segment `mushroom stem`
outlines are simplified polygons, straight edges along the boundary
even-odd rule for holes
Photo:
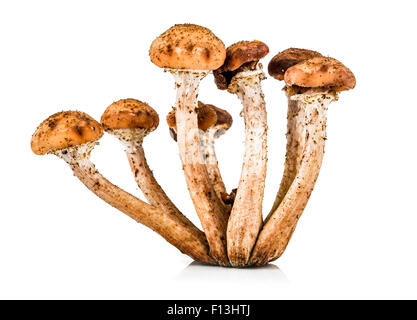
[[[221,201],[224,206],[226,211],[230,213],[231,206],[224,203],[222,199],[222,196],[228,195],[218,164],[218,162],[215,150],[215,142],[216,132],[219,130],[216,128],[210,128],[205,131],[199,129],[200,143],[201,147],[207,170],[209,178],[212,184],[217,196]]]
[[[307,203],[313,189],[319,173],[324,153],[324,149],[326,137],[326,117],[327,107],[332,101],[337,100],[337,94],[328,90],[320,93],[315,92],[311,93],[297,94],[290,97],[290,100],[295,101],[303,114],[294,117],[294,125],[297,126],[298,133],[297,138],[302,146],[302,153],[298,159],[300,160],[292,161],[291,166],[298,167],[295,177],[279,205],[265,224],[259,236],[251,257],[250,264],[258,265],[262,265],[279,258],[284,251],[295,229],[297,223]]]
[[[144,195],[151,205],[158,208],[164,212],[168,212],[178,217],[184,224],[189,225],[196,235],[205,237],[204,233],[199,230],[188,218],[184,216],[166,194],[155,178],[147,162],[142,144],[144,138],[149,132],[149,130],[140,128],[134,129],[107,129],[107,132],[117,137],[121,143],[125,146],[125,150],[133,175],[138,186],[142,191]]]
[[[305,141],[303,138],[305,128],[299,125],[305,117],[304,111],[298,100],[292,100],[290,95],[288,95],[287,129],[286,138],[287,136],[286,156],[283,176],[273,205],[265,221],[266,224],[270,218],[282,201],[293,181],[301,164],[303,150]]]
[[[247,264],[253,247],[255,243],[260,229],[262,225],[262,204],[264,192],[267,157],[267,117],[264,98],[260,83],[265,77],[259,63],[254,71],[241,71],[235,75],[229,88],[230,92],[236,93],[242,102],[245,125],[245,151],[240,179],[236,196],[229,220],[227,232],[227,244],[229,260],[233,266],[243,266]]]
[[[150,228],[156,232],[177,248],[183,253],[188,255],[195,260],[210,264],[215,264],[215,261],[209,256],[207,243],[203,233],[197,231],[189,225],[178,219],[178,217],[170,212],[164,212],[140,200],[111,183],[100,174],[89,158],[90,153],[97,143],[91,142],[76,147],[72,147],[53,152],[63,159],[69,164],[75,175],[86,187],[103,200],[127,215],[136,221]]]
[[[143,145],[134,142],[132,142],[126,146],[126,154],[137,184],[144,194],[149,203],[154,206],[165,212],[168,212],[174,215],[186,225],[188,225],[193,232],[199,237],[205,237],[205,234],[200,230],[185,216],[181,212],[170,199],[156,180],[151,169],[149,167],[144,152]]]
[[[198,105],[197,101],[199,81],[207,75],[207,71],[199,71],[171,70],[175,77],[177,90],[176,107],[176,122],[178,147],[189,192],[209,243],[211,256],[222,265],[229,265],[226,253],[226,238],[225,240],[228,216],[211,183],[204,160],[199,141],[199,134],[197,112]]]

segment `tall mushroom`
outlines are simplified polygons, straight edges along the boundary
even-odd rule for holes
[[[227,246],[230,263],[234,266],[245,266],[248,262],[253,247],[256,241],[258,233],[262,225],[262,205],[265,183],[267,156],[267,119],[264,98],[260,82],[265,78],[261,65],[258,61],[269,52],[267,45],[259,41],[242,41],[227,47],[227,56],[224,65],[214,72],[216,83],[219,89],[226,89],[231,93],[236,94],[242,102],[245,127],[245,151],[241,175],[227,229]]]
[[[287,124],[287,137],[286,156],[284,166],[284,173],[273,205],[264,223],[268,221],[272,214],[278,207],[288,190],[296,175],[297,170],[300,166],[303,147],[303,128],[298,126],[304,117],[304,110],[300,108],[300,104],[295,100],[288,99]],[[322,56],[320,53],[311,50],[295,48],[289,48],[279,53],[272,58],[268,65],[268,73],[276,79],[280,80],[284,80],[285,71],[292,66],[309,59]]]
[[[106,132],[113,135],[120,140],[125,147],[125,151],[135,180],[147,199],[151,205],[156,207],[165,212],[176,216],[184,225],[188,226],[191,232],[195,233],[195,236],[205,240],[205,234],[199,230],[190,220],[185,217],[169,198],[156,180],[147,162],[142,144],[143,140],[148,134],[156,129],[159,123],[159,117],[155,110],[146,103],[140,101],[135,99],[122,99],[113,103],[106,109],[101,118],[101,124]]]
[[[189,225],[185,224],[175,215],[169,212],[164,212],[140,200],[111,183],[101,175],[90,160],[90,154],[97,142],[103,134],[100,124],[88,115],[77,111],[58,112],[43,121],[32,136],[31,147],[34,153],[39,155],[54,154],[66,161],[70,166],[76,176],[85,186],[102,199],[135,220],[154,230],[182,252],[197,260],[214,265],[214,260],[209,256],[208,247],[204,236],[195,232]]]
[[[231,115],[225,110],[216,107],[210,104],[205,104],[198,100],[198,121],[200,144],[202,150],[203,156],[210,180],[217,195],[226,207],[226,210],[230,212],[231,208],[231,201],[233,200],[227,192],[226,188],[221,175],[215,150],[215,140],[224,134],[231,126],[233,121]],[[167,122],[170,128],[171,135],[175,141],[176,139],[176,116],[175,118],[176,109],[174,108],[167,116]]]
[[[329,104],[338,99],[338,92],[354,88],[356,83],[355,77],[351,71],[336,59],[319,56],[301,62],[290,67],[285,72],[284,77],[287,95],[290,102],[290,107],[300,111],[302,116],[295,114],[295,119],[294,127],[298,129],[296,134],[290,132],[289,137],[298,141],[301,153],[297,161],[295,176],[275,211],[270,216],[260,233],[250,260],[250,264],[261,265],[279,258],[285,250],[293,232],[310,196],[319,173],[324,153],[324,148],[326,137],[326,112]],[[270,69],[271,76],[275,75],[274,71]]]
[[[226,232],[228,216],[210,181],[199,143],[197,116],[198,107],[197,102],[199,83],[210,71],[218,68],[223,64],[225,57],[225,48],[223,42],[219,39],[207,28],[191,24],[183,24],[173,26],[158,37],[152,42],[149,53],[152,63],[171,72],[175,78],[177,91],[176,106],[176,119],[178,147],[188,188],[196,210],[208,240],[211,254],[220,265],[229,265],[226,250]]]

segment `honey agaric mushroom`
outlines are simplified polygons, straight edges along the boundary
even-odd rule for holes
[[[76,176],[83,184],[100,198],[138,222],[152,229],[181,251],[196,260],[214,265],[214,260],[208,255],[208,246],[204,239],[196,235],[195,231],[185,224],[170,212],[164,212],[140,200],[111,183],[101,175],[90,160],[90,153],[103,135],[103,130],[99,123],[85,113],[74,111],[58,112],[43,121],[32,136],[31,145],[33,152],[39,155],[54,154],[66,161],[70,166]]]
[[[191,24],[182,24],[171,27],[152,42],[149,53],[152,62],[156,65],[169,71],[174,75],[177,89],[176,108],[176,119],[178,147],[188,188],[196,210],[206,235],[210,248],[210,253],[219,264],[224,265],[229,264],[226,252],[226,232],[228,216],[210,181],[199,143],[197,116],[198,107],[197,102],[199,83],[210,71],[218,68],[223,64],[226,54],[223,42],[219,39],[207,28]]]
[[[214,72],[215,82],[219,89],[226,89],[231,93],[236,94],[242,102],[245,125],[245,151],[241,175],[236,195],[230,216],[227,231],[227,246],[230,263],[234,266],[245,266],[248,262],[253,247],[256,241],[258,233],[262,225],[262,204],[264,192],[267,156],[267,118],[264,97],[260,83],[265,77],[259,60],[269,53],[267,45],[259,41],[242,41],[227,47],[227,55],[224,65]]]
[[[201,241],[206,242],[205,234],[197,228],[189,219],[185,217],[169,198],[156,180],[147,162],[142,144],[143,140],[148,134],[156,129],[159,123],[159,117],[156,111],[146,103],[140,101],[135,99],[122,99],[113,103],[106,109],[101,118],[101,124],[106,132],[113,135],[119,139],[125,147],[125,151],[136,182],[151,205],[155,206],[164,212],[177,216],[179,220],[193,232]]]
[[[300,165],[303,147],[303,128],[298,126],[301,121],[303,121],[304,115],[303,110],[300,110],[300,104],[295,100],[288,99],[287,124],[287,138],[286,155],[283,176],[273,205],[264,223],[268,221],[272,214],[278,207],[284,197],[296,175],[298,169]],[[279,53],[272,58],[268,65],[268,73],[277,80],[284,80],[284,75],[287,69],[299,63],[312,58],[323,56],[319,53],[308,49],[290,48]]]
[[[217,195],[221,199],[227,210],[230,212],[232,200],[233,200],[227,192],[220,171],[214,145],[214,141],[226,132],[231,126],[233,121],[231,115],[226,111],[209,104],[205,104],[198,100],[198,121],[200,144],[210,180]],[[176,109],[174,108],[167,116],[167,122],[170,128],[171,135],[175,141],[176,139],[176,119],[175,117]]]
[[[308,201],[319,173],[324,153],[324,148],[326,137],[326,113],[328,105],[333,101],[337,100],[339,91],[354,89],[356,82],[355,77],[351,71],[336,59],[324,57],[314,57],[294,65],[286,70],[284,76],[287,95],[290,101],[290,107],[298,110],[303,116],[297,115],[295,126],[299,132],[295,135],[290,132],[291,139],[296,139],[301,146],[300,162],[297,167],[295,176],[285,195],[277,208],[270,216],[260,233],[249,263],[256,265],[263,265],[280,257],[285,250],[298,221]]]

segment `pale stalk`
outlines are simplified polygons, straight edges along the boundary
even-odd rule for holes
[[[233,266],[245,266],[248,261],[262,224],[262,204],[264,192],[266,172],[267,154],[267,118],[264,97],[260,83],[264,76],[260,64],[255,71],[243,71],[236,74],[229,86],[229,92],[236,93],[242,102],[245,125],[245,151],[240,179],[236,195],[228,224],[227,235],[227,244],[229,260]]]
[[[291,185],[301,164],[302,156],[302,152],[304,148],[305,139],[303,139],[304,130],[303,126],[298,125],[302,122],[305,116],[303,107],[302,109],[298,100],[292,100],[290,95],[288,95],[287,129],[286,138],[287,136],[286,156],[283,176],[273,205],[265,221],[266,224],[280,204]]]
[[[211,264],[215,263],[213,259],[209,256],[209,249],[205,238],[198,235],[190,226],[185,224],[175,215],[169,212],[164,212],[140,200],[111,183],[100,174],[88,157],[96,142],[92,142],[77,147],[73,147],[54,152],[55,154],[62,158],[69,164],[75,175],[83,184],[95,194],[109,204],[127,215],[136,221],[152,229],[177,248],[183,253],[188,255],[195,260]]]
[[[302,134],[302,143],[304,146],[301,157],[301,163],[297,173],[292,183],[279,205],[261,231],[251,257],[250,264],[257,265],[263,265],[280,257],[285,250],[294,231],[298,221],[302,213],[306,206],[319,174],[320,169],[322,162],[326,137],[326,114],[328,104],[337,99],[337,94],[333,92],[321,92],[323,93],[301,94],[295,95],[290,98],[298,103],[300,108],[304,110],[304,117],[296,117],[297,121],[295,124],[299,129]]]
[[[215,142],[216,132],[219,130],[215,127],[207,129],[206,131],[201,130],[199,131],[200,139],[200,143],[209,178],[218,197],[221,201],[224,206],[226,211],[230,212],[232,206],[225,204],[222,200],[222,195],[228,195],[218,164],[218,162],[215,150]]]
[[[176,122],[178,147],[189,192],[202,225],[209,244],[211,256],[222,265],[229,265],[226,251],[226,232],[228,216],[211,183],[200,147],[197,111],[198,105],[197,101],[199,82],[208,73],[203,71],[192,71],[172,70],[176,80],[177,93],[176,104]]]

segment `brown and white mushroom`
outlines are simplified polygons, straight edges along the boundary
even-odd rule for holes
[[[205,104],[198,100],[198,121],[200,144],[206,166],[210,180],[217,195],[225,206],[227,211],[230,212],[233,201],[233,194],[229,195],[227,192],[218,164],[218,162],[215,150],[215,140],[224,134],[231,126],[233,121],[231,115],[226,110],[218,108],[210,104]],[[176,141],[176,118],[175,116],[176,110],[174,107],[171,112],[167,115],[167,123],[170,128],[170,132],[173,139]]]
[[[200,145],[197,118],[197,112],[198,108],[197,99],[200,80],[204,78],[210,71],[218,68],[223,64],[226,54],[223,42],[219,39],[207,28],[191,24],[182,24],[171,27],[152,42],[149,52],[151,60],[156,65],[169,71],[174,75],[177,89],[176,108],[176,122],[178,147],[188,188],[196,210],[206,235],[210,248],[211,255],[222,265],[229,265],[226,250],[226,232],[228,216],[210,181]]]
[[[196,237],[205,238],[204,233],[197,228],[188,218],[184,216],[166,194],[155,178],[147,162],[142,144],[144,138],[158,127],[159,121],[159,117],[156,111],[146,103],[140,101],[135,99],[122,99],[113,103],[106,109],[101,118],[101,124],[106,132],[113,135],[119,139],[125,147],[125,151],[133,174],[136,182],[150,204],[158,208],[164,212],[172,214],[176,216],[195,233]]]
[[[214,260],[210,257],[208,245],[203,233],[197,233],[190,225],[186,224],[174,214],[162,211],[138,199],[114,185],[101,175],[90,160],[90,154],[96,144],[103,134],[102,126],[87,114],[76,111],[58,112],[43,121],[32,136],[31,147],[34,153],[39,155],[54,154],[66,161],[70,166],[76,176],[85,186],[102,199],[135,220],[154,230],[182,252],[198,261],[213,264]]]
[[[301,161],[304,139],[303,140],[304,128],[299,126],[305,117],[304,110],[296,100],[288,99],[287,124],[287,134],[286,159],[285,159],[283,176],[273,205],[264,223],[268,221],[272,214],[278,207],[288,190],[295,177]],[[323,56],[319,53],[308,49],[290,48],[279,53],[272,58],[268,65],[268,73],[276,79],[279,80],[284,80],[284,75],[287,69],[299,63],[312,58]],[[284,89],[287,93],[287,88]]]
[[[219,89],[226,89],[231,93],[237,94],[242,103],[245,126],[245,151],[241,175],[227,229],[227,246],[230,263],[234,266],[245,266],[248,262],[253,247],[256,241],[258,233],[262,225],[262,205],[265,183],[267,156],[267,118],[264,97],[261,87],[261,82],[265,77],[259,60],[269,52],[267,45],[259,41],[241,41],[228,47],[225,63],[214,72],[215,82]]]
[[[289,149],[296,148],[296,152],[289,150],[293,158],[287,166],[293,167],[290,181],[285,182],[286,186],[280,188],[285,191],[278,202],[278,206],[270,215],[259,235],[258,239],[253,251],[250,263],[256,265],[262,265],[280,257],[284,251],[295,229],[297,223],[307,203],[313,189],[319,173],[323,157],[326,137],[326,112],[329,104],[338,99],[338,92],[355,88],[356,81],[352,72],[340,62],[335,59],[321,56],[316,56],[297,63],[285,70],[284,77],[292,118],[293,123],[289,127]],[[282,69],[269,68],[269,73],[279,79],[282,75]]]

